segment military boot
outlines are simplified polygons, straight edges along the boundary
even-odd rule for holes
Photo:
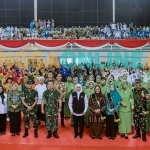
[[[48,136],[47,134],[46,138],[51,138],[52,136],[52,132],[50,131],[48,131]]]
[[[23,136],[22,137],[24,138],[28,136],[29,134],[28,133],[28,129],[25,129],[25,132]]]
[[[146,137],[146,133],[142,133],[142,141],[145,142],[147,141]]]
[[[54,131],[53,135],[54,136],[52,137],[59,138],[58,133],[57,135],[57,131]]]
[[[136,130],[136,134],[132,137],[135,138],[141,137],[140,131],[138,130]]]
[[[34,138],[37,138],[38,136],[37,132],[37,128],[35,128],[34,131]]]

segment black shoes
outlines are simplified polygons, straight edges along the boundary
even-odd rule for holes
[[[142,141],[145,142],[147,141],[146,137],[146,133],[143,133],[142,136]]]
[[[22,137],[24,138],[28,136],[29,134],[28,133],[28,129],[25,129],[25,132],[23,136]]]
[[[74,138],[75,139],[79,137],[79,135],[75,135]]]
[[[57,135],[57,131],[54,131],[53,133],[53,137],[58,138],[59,138],[58,133]]]
[[[12,133],[12,136],[15,136],[15,133]]]
[[[46,138],[51,138],[52,136],[52,132],[50,131],[48,131],[48,136],[47,134]]]
[[[107,137],[110,139],[115,140],[115,137]]]
[[[79,138],[82,139],[83,137],[83,136],[79,134]]]
[[[121,138],[125,137],[125,134],[121,134]]]
[[[140,133],[136,133],[133,137],[135,139],[141,137],[141,134]]]
[[[38,136],[37,132],[37,128],[35,129],[34,130],[34,138],[37,138]]]
[[[82,135],[78,134],[79,135],[75,135],[74,138],[75,139],[79,138],[80,139],[84,138],[83,137]]]

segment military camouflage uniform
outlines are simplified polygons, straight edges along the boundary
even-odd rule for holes
[[[30,116],[33,123],[33,128],[37,128],[38,126],[37,118],[36,113],[37,109],[36,106],[30,111],[29,112],[25,106],[24,105],[23,114],[24,112],[24,117],[25,129],[28,129],[29,128],[29,124]],[[25,102],[28,106],[32,106],[37,99],[38,101],[38,95],[37,90],[36,92],[33,88],[31,91],[25,90],[21,97],[22,100],[23,98]]]
[[[46,120],[46,126],[48,131],[53,131],[51,130],[57,131],[58,127],[58,102],[60,95],[60,93],[56,90],[46,90],[43,94],[43,101],[44,99],[46,103],[45,104]]]
[[[135,87],[135,89],[133,89],[134,105],[135,103],[134,114],[133,116],[134,120],[135,128],[138,133],[140,132],[140,128],[143,134],[146,134],[146,128],[147,116],[144,112],[143,114],[143,110],[145,113],[147,110],[147,109],[145,110],[146,103],[146,99],[141,96],[142,91],[145,93],[143,94],[148,94],[148,92],[145,88],[141,87],[138,91]]]

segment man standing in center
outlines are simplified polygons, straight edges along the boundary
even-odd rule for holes
[[[48,131],[48,135],[45,137],[48,138],[52,137],[52,130],[54,131],[53,134],[53,135],[55,138],[59,138],[58,133],[57,135],[58,125],[58,112],[61,112],[61,107],[62,103],[60,98],[60,94],[59,91],[55,90],[54,87],[54,82],[52,81],[48,81],[48,86],[47,84],[48,90],[46,90],[43,94],[42,102],[41,107],[41,111],[43,114],[46,113],[46,126]],[[44,109],[44,103],[45,105],[45,112]],[[59,107],[58,109],[58,105],[59,103]]]
[[[80,139],[82,139],[82,137],[84,129],[84,117],[88,107],[88,100],[86,95],[83,91],[82,93],[82,88],[81,84],[76,84],[75,88],[76,92],[73,92],[70,96],[68,106],[69,104],[69,107],[70,111],[72,116],[73,114],[74,128],[74,135],[75,133],[74,137],[75,139],[79,136]],[[80,131],[78,134],[78,122],[80,127]]]
[[[62,102],[62,108],[60,113],[61,119],[61,126],[64,126],[64,105],[65,99],[66,87],[64,82],[62,82],[62,77],[61,73],[58,73],[56,76],[56,80],[54,84],[54,88],[60,92],[60,98]]]

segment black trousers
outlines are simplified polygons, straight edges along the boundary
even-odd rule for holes
[[[114,120],[114,116],[112,115],[107,115],[106,118],[106,136],[109,137],[116,137],[117,125],[116,121],[115,123]]]
[[[77,116],[73,115],[74,127],[74,132],[75,136],[80,135],[82,136],[83,135],[84,127],[84,116]],[[78,133],[78,126],[79,125],[80,130]]]
[[[62,102],[62,106],[60,114],[61,118],[61,123],[64,123],[64,102]]]
[[[2,132],[6,132],[6,114],[0,114],[0,130],[1,134]]]

